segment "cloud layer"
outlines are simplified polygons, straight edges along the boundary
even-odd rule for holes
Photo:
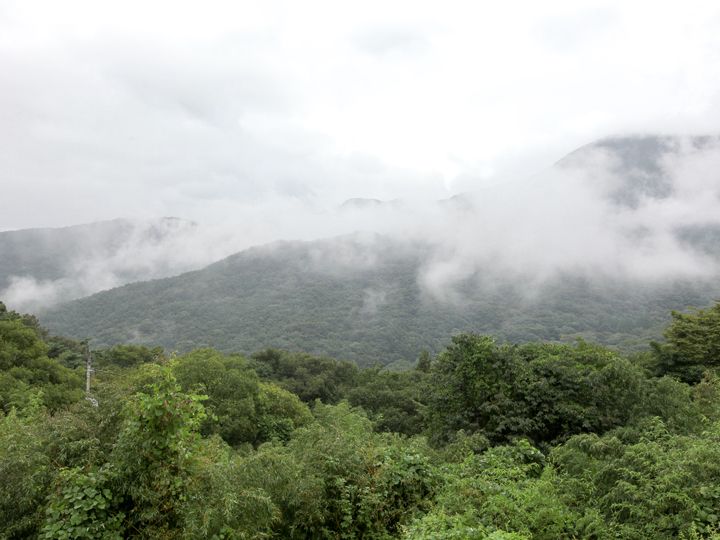
[[[351,242],[322,243],[310,255],[320,269],[339,273],[383,263],[400,246],[413,256],[412,246],[422,246],[422,263],[417,282],[428,292],[440,300],[455,300],[454,288],[470,279],[481,279],[486,286],[494,283],[521,282],[529,295],[544,282],[564,273],[592,278],[650,283],[678,279],[706,279],[720,274],[720,138],[635,137],[604,140],[582,148],[539,174],[448,199],[433,202],[357,200],[338,206],[324,208],[288,198],[250,206],[239,221],[196,225],[181,221],[135,222],[118,247],[109,248],[101,241],[94,242],[95,247],[68,257],[61,277],[44,280],[32,275],[15,274],[0,295],[14,308],[34,311],[66,299],[78,297],[135,280],[167,276],[202,267],[232,253],[279,239],[311,240],[359,232],[380,234],[395,245],[377,244],[374,234],[355,235]],[[368,314],[384,301],[382,291],[368,290],[365,304]]]
[[[0,230],[38,226],[56,226],[118,217],[147,218],[175,214],[204,223],[242,223],[255,207],[282,209],[299,203],[323,209],[355,196],[431,200],[523,178],[580,144],[609,133],[630,131],[709,132],[720,122],[720,8],[713,1],[693,1],[678,5],[645,1],[627,2],[512,1],[490,7],[474,2],[451,1],[444,3],[366,1],[352,6],[328,1],[211,2],[120,2],[9,0],[0,5],[0,187]]]

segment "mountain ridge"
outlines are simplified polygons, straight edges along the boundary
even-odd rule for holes
[[[672,281],[654,286],[565,275],[538,286],[530,297],[522,287],[510,281],[485,284],[477,274],[453,286],[461,302],[437,300],[417,280],[430,247],[399,245],[383,237],[368,241],[353,235],[317,242],[280,242],[246,250],[198,270],[173,277],[127,285],[62,305],[40,318],[53,332],[80,338],[94,337],[97,346],[128,342],[158,345],[182,351],[209,345],[225,351],[249,353],[272,346],[353,360],[361,364],[411,362],[424,349],[440,351],[451,334],[467,331],[495,334],[502,340],[525,341],[544,339],[569,342],[581,337],[629,349],[643,348],[667,322],[670,309],[683,309],[692,304],[705,305],[720,289],[711,282]],[[356,259],[344,261],[342,269],[330,255],[337,250],[353,253]],[[631,334],[646,338],[629,342]]]
[[[714,212],[673,222],[661,217],[676,196],[689,216],[705,197],[686,187],[670,164],[691,156],[715,149],[719,139],[711,136],[685,139],[664,137],[607,138],[582,147],[557,162],[549,196],[537,181],[528,195],[519,190],[504,193],[462,194],[439,202],[429,215],[401,225],[393,234],[370,232],[304,241],[281,240],[240,251],[196,270],[167,278],[130,284],[49,309],[41,317],[51,330],[76,337],[94,337],[98,345],[128,342],[153,344],[184,350],[209,344],[225,351],[252,352],[269,346],[330,355],[366,363],[411,362],[421,350],[439,351],[453,333],[470,331],[494,334],[504,341],[567,341],[582,338],[632,350],[646,346],[648,340],[658,338],[670,310],[707,305],[720,295],[717,263],[720,259],[720,222]],[[586,198],[579,202],[596,206],[576,210],[562,200],[565,188]],[[392,212],[407,212],[406,204],[373,200],[371,208],[392,206]],[[616,236],[596,237],[610,223]],[[609,184],[598,190],[593,183],[599,179]],[[372,229],[375,214],[369,213],[367,226]],[[660,184],[667,180],[672,189],[665,192]],[[408,225],[423,227],[407,235]],[[703,186],[714,186],[712,176]]]

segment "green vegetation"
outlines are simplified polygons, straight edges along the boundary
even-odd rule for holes
[[[52,411],[78,400],[82,395],[81,389],[82,379],[73,371],[48,358],[48,346],[41,338],[42,332],[37,325],[37,320],[33,317],[23,316],[7,310],[4,304],[0,302],[0,410],[8,411],[13,407],[21,406],[32,401],[34,397],[40,399],[46,407]]]
[[[458,334],[440,354],[420,353],[414,370],[392,371],[378,367],[364,368],[330,358],[267,348],[249,357],[203,348],[178,356],[138,345],[120,345],[92,351],[96,371],[92,383],[93,404],[82,392],[85,343],[47,335],[34,317],[17,314],[0,305],[0,538],[323,539],[626,539],[720,539],[720,447],[719,304],[706,310],[674,314],[665,331],[666,341],[645,354],[627,357],[596,344],[528,343],[513,345],[475,334]]]
[[[673,322],[665,331],[666,344],[660,345],[653,342],[653,347],[660,360],[658,364],[659,373],[665,373],[672,374],[687,382],[698,382],[707,366],[717,367],[720,363],[720,303],[707,310],[697,310],[693,313],[672,312]]]

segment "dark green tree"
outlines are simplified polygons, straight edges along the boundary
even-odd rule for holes
[[[212,349],[199,349],[177,359],[173,365],[173,371],[178,381],[186,391],[197,391],[209,396],[205,404],[209,414],[202,427],[203,434],[218,433],[229,445],[236,446],[244,443],[256,445],[274,438],[287,439],[292,430],[307,423],[310,417],[309,409],[294,395],[272,384],[262,383],[255,372],[243,357],[236,355],[224,355]]]
[[[341,361],[326,357],[320,357],[302,353],[295,353],[273,349],[267,349],[253,355],[251,365],[260,376],[274,382],[297,395],[304,401],[310,403],[318,399],[327,404],[336,403],[344,397],[348,388],[354,385],[358,372],[357,366],[349,362]]]
[[[700,381],[705,370],[717,368],[720,364],[720,301],[712,307],[704,310],[695,310],[688,313],[672,311],[672,321],[664,333],[666,344],[653,343],[652,347],[657,361],[657,374],[662,375],[667,374],[677,377],[686,382],[694,384]]]
[[[646,379],[641,369],[607,349],[581,342],[574,346],[549,344],[497,345],[491,337],[464,334],[454,337],[450,346],[438,356],[431,373],[432,384],[428,406],[431,433],[436,442],[451,440],[458,431],[484,434],[491,442],[500,443],[518,437],[528,437],[538,445],[557,442],[575,433],[588,432],[601,432],[626,423],[645,400],[640,397],[645,391]]]
[[[83,397],[82,380],[79,374],[63,366],[56,361],[47,357],[47,347],[36,326],[21,317],[0,318],[0,409],[7,411],[13,406],[24,407],[31,392],[40,392],[43,404],[53,411]]]

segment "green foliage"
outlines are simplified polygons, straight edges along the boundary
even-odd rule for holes
[[[42,512],[44,500],[54,474],[51,459],[44,451],[46,444],[44,414],[39,405],[39,401],[35,399],[33,406],[26,408],[25,415],[20,415],[13,409],[6,417],[0,413],[0,488],[0,537],[9,539],[35,537],[42,522]]]
[[[275,444],[262,446],[245,464],[245,483],[267,489],[283,516],[275,532],[283,538],[388,538],[400,531],[399,527],[427,505],[432,497],[435,481],[426,448],[421,441],[407,441],[374,432],[371,421],[344,403],[334,406],[318,404],[314,410],[318,422],[297,430],[286,446]]]
[[[510,533],[500,530],[489,530],[482,525],[479,518],[474,510],[470,510],[462,514],[448,514],[439,508],[426,515],[421,519],[414,522],[404,530],[403,538],[409,540],[530,540],[530,537],[515,533]]]
[[[427,350],[423,350],[420,354],[417,361],[416,366],[416,370],[424,372],[429,372],[431,367],[431,362],[432,362],[430,354]]]
[[[140,345],[117,345],[107,349],[94,352],[94,357],[98,365],[109,365],[123,367],[133,367],[148,363],[159,361],[163,359],[163,350],[160,346],[151,348]]]
[[[85,472],[78,469],[65,469],[60,472],[57,482],[56,492],[52,495],[46,513],[46,521],[39,537],[47,540],[88,539],[119,540],[124,538],[123,524],[124,514],[116,510],[115,497],[109,488],[111,484],[107,471]]]
[[[219,433],[228,444],[254,443],[258,440],[259,430],[257,419],[256,403],[259,395],[259,378],[247,365],[243,358],[236,356],[226,356],[211,349],[200,349],[179,358],[173,366],[173,371],[183,389],[199,391],[208,396],[207,405],[210,416],[203,425],[203,432],[207,434],[215,432]]]
[[[544,456],[526,441],[522,440],[510,446],[498,446],[478,455],[469,455],[463,462],[445,467],[444,473],[444,485],[431,512],[411,524],[405,531],[405,538],[502,538],[525,539],[533,538],[550,540],[575,537],[577,515],[560,501],[560,494],[554,484],[551,471],[543,471]]]
[[[136,378],[141,390],[132,395],[123,408],[121,423],[109,422],[119,428],[119,433],[109,434],[106,427],[98,427],[94,433],[113,440],[109,451],[103,451],[103,445],[95,447],[86,426],[61,422],[61,439],[43,449],[53,454],[53,445],[71,468],[60,469],[50,492],[41,538],[120,538],[129,536],[147,538],[264,538],[277,518],[277,509],[263,489],[241,486],[242,461],[220,438],[201,440],[199,430],[206,416],[202,402],[205,397],[183,392],[169,367],[150,364],[144,366]],[[270,402],[277,412],[290,410],[284,391],[276,388],[281,398]],[[79,460],[76,454],[78,443],[95,459]],[[88,406],[87,412],[76,411],[74,419],[97,413],[99,408]],[[110,401],[107,413],[113,414],[114,407]],[[304,407],[295,396],[293,404]],[[48,479],[44,485],[47,493]]]
[[[87,346],[87,341],[80,341],[58,336],[48,336],[44,338],[48,348],[47,354],[49,358],[54,359],[64,366],[73,369],[84,367],[86,358]]]
[[[105,414],[85,401],[74,404],[71,409],[57,412],[51,416],[41,407],[39,396],[30,394],[30,405],[19,412],[12,410],[6,417],[0,417],[0,477],[4,479],[0,484],[0,538],[34,537],[42,524],[46,499],[59,472],[65,470],[91,469],[106,459],[117,433],[117,429],[107,429]]]
[[[537,443],[552,443],[579,432],[601,432],[627,422],[637,408],[638,396],[642,396],[645,378],[641,369],[606,349],[581,342],[575,345],[530,344],[519,346],[497,345],[492,338],[473,335],[454,336],[451,346],[438,356],[432,371],[433,383],[429,404],[431,430],[435,441],[448,441],[459,430],[469,433],[481,432],[492,442],[508,441],[518,436],[527,437]]]
[[[659,374],[669,374],[675,376],[688,383],[698,383],[702,377],[703,372],[720,366],[720,301],[707,310],[699,310],[689,313],[672,312],[672,322],[663,333],[667,343],[663,345],[653,344]]]
[[[258,441],[280,440],[285,441],[289,440],[294,430],[311,423],[313,418],[309,409],[296,395],[271,383],[260,383],[256,407],[258,415]]]
[[[229,484],[235,475],[232,462],[217,443],[204,443],[199,436],[199,429],[206,416],[202,402],[205,397],[182,392],[169,367],[145,365],[141,379],[146,381],[141,390],[130,398],[124,409],[124,420],[112,450],[102,465],[87,470],[67,469],[60,474],[56,488],[50,498],[43,534],[48,538],[109,538],[122,537],[130,531],[135,536],[146,538],[173,538],[202,537],[245,538],[240,532],[259,522],[270,522],[274,516],[269,500],[261,494],[235,492]],[[212,508],[203,508],[200,499],[216,502]],[[193,530],[197,536],[187,536]]]
[[[121,493],[131,504],[128,514],[129,528],[146,531],[147,536],[165,536],[181,526],[179,508],[185,496],[185,488],[199,442],[198,430],[206,415],[202,403],[204,396],[184,393],[168,368],[148,365],[148,369],[154,377],[154,381],[133,397],[126,407],[126,419],[110,460],[112,472],[122,476]]]
[[[221,439],[216,437],[204,442],[196,455],[192,473],[186,484],[180,510],[183,517],[182,538],[248,539],[259,540],[271,537],[272,529],[279,517],[277,508],[270,497],[262,487],[248,487],[243,484],[245,462],[243,458],[230,450]]]
[[[351,363],[324,357],[318,357],[307,354],[297,353],[272,349],[267,349],[253,355],[251,365],[261,377],[268,379],[297,395],[306,403],[311,403],[318,399],[327,404],[335,404],[343,398],[348,388],[354,384],[358,373],[357,367]]]
[[[55,361],[47,357],[47,347],[41,337],[41,333],[32,321],[19,316],[11,316],[6,313],[0,319],[0,408],[7,412],[12,407],[24,407],[27,403],[26,397],[30,391],[40,391],[44,405],[53,410],[78,400],[82,397],[82,380],[79,375]]]
[[[256,445],[275,438],[286,440],[294,428],[308,423],[310,416],[309,410],[296,396],[271,384],[263,384],[244,358],[236,355],[227,356],[211,349],[199,349],[177,359],[173,366],[173,372],[184,389],[202,392],[208,396],[206,405],[209,415],[202,427],[203,434],[218,433],[229,445],[236,446],[245,443]]]
[[[715,423],[709,430],[693,435],[673,435],[661,420],[649,418],[636,428],[620,428],[601,437],[594,434],[578,435],[553,451],[551,459],[558,469],[558,483],[566,499],[579,509],[594,509],[608,522],[619,538],[676,538],[681,535],[690,535],[695,531],[712,533],[720,522],[718,511],[720,500],[720,426]]]
[[[47,349],[40,337],[36,329],[26,325],[19,319],[6,319],[0,321],[0,369],[7,371],[13,368],[29,365],[39,358],[46,356]]]
[[[697,412],[702,418],[706,418],[714,420],[720,419],[720,377],[713,373],[706,372],[702,380],[692,388],[692,397]],[[677,423],[683,422],[684,425],[688,422],[682,418],[678,418]]]
[[[428,375],[421,371],[408,371],[392,372],[376,367],[359,370],[351,363],[327,358],[270,349],[253,355],[250,365],[261,377],[272,381],[300,397],[304,402],[311,403],[318,399],[327,405],[336,403],[345,398],[354,406],[359,406],[369,413],[379,431],[395,432],[410,435],[418,434],[424,430]]]
[[[720,380],[706,358],[692,365],[710,369],[692,386],[672,376],[655,377],[646,354],[628,358],[589,343],[500,345],[488,337],[461,334],[428,366],[399,373],[377,367],[360,370],[347,362],[268,349],[249,360],[205,348],[168,361],[157,350],[125,345],[96,353],[99,369],[92,386],[99,405],[57,398],[67,389],[54,374],[75,374],[48,354],[71,365],[77,343],[47,336],[34,319],[3,310],[0,316],[2,327],[0,387],[8,412],[0,415],[0,538],[25,538],[302,539],[571,539],[718,538],[720,516]],[[662,347],[682,349],[680,339]],[[433,447],[429,447],[422,433],[432,435]],[[697,340],[688,350],[703,350]]]
[[[368,368],[360,372],[356,379],[354,387],[347,391],[346,398],[352,405],[361,407],[371,415],[377,430],[412,435],[420,434],[425,429],[427,409],[427,395],[430,384],[429,377],[425,372],[419,371],[390,372],[376,368]]]

